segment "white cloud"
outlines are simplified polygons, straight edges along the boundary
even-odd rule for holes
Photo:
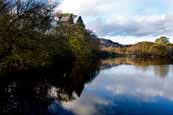
[[[128,37],[132,38],[133,36],[134,41],[141,41],[145,38],[150,41],[152,41],[156,38],[151,38],[152,37],[160,36],[162,35],[173,36],[173,16],[172,9],[173,11],[172,5],[173,1],[171,0],[137,0],[63,0],[62,2],[57,9],[57,10],[61,10],[64,12],[75,13],[75,14],[83,16],[84,20],[86,24],[86,27],[92,30],[100,37],[108,36],[114,38],[112,37],[116,38],[120,36]],[[146,38],[149,36],[150,38]]]
[[[173,32],[173,15],[159,15],[161,16],[155,15],[147,15],[145,16],[134,16],[130,18],[121,16],[113,17],[111,17],[104,22],[104,20],[95,20],[90,26],[89,24],[89,28],[91,28],[96,31],[99,35],[104,36],[104,35],[111,36],[119,35],[128,36],[139,36],[137,37],[143,36],[147,36],[152,35],[156,36],[165,34],[168,35],[173,35],[172,30]]]
[[[103,36],[103,38],[112,40],[112,41],[120,43],[125,45],[130,44],[135,44],[136,42],[145,41],[149,41],[154,42],[156,37],[157,38],[159,37],[151,36],[140,37],[128,36]],[[173,39],[172,40],[173,42]]]
[[[117,1],[111,0],[80,0],[63,0],[63,1],[60,5],[58,9],[63,11],[64,12],[69,12],[84,16],[90,16],[101,15],[105,15],[105,13],[110,14],[110,13],[112,14],[116,13],[116,15],[119,11],[119,14],[125,13],[123,14],[128,14],[133,11],[132,10],[130,6],[134,5],[132,4],[128,4],[133,2],[137,0],[115,0]]]

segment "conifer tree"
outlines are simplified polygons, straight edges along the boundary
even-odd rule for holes
[[[81,16],[80,15],[76,22],[76,25],[80,26],[81,28],[85,29],[85,25]]]

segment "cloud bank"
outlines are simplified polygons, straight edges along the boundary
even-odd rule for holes
[[[91,29],[92,30],[100,37],[106,37],[115,41],[118,36],[122,37],[122,41],[124,41],[124,43],[128,43],[123,40],[124,37],[135,37],[132,39],[136,39],[136,41],[140,41],[140,39],[149,37],[149,41],[153,41],[154,40],[156,36],[166,35],[170,37],[173,36],[173,13],[172,15],[173,8],[171,5],[173,2],[172,0],[117,0],[83,0],[63,0],[57,9],[57,10],[61,10],[63,12],[75,13],[75,14],[83,16],[84,20],[86,23],[87,28]]]

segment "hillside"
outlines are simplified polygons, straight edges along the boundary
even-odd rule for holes
[[[110,40],[106,39],[100,38],[100,45],[102,48],[107,47],[123,47],[123,45],[118,43],[119,42],[114,42]]]

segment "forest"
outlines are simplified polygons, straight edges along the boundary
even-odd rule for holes
[[[0,71],[15,71],[26,70],[34,68],[47,67],[55,64],[58,59],[68,59],[87,58],[96,57],[96,53],[99,49],[99,41],[94,33],[86,28],[82,18],[83,17],[68,13],[55,12],[56,5],[47,3],[42,1],[34,0],[4,0],[0,0]]]

